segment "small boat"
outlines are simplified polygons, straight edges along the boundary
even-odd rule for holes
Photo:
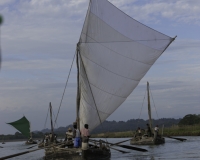
[[[18,130],[20,133],[21,131],[21,134],[27,137],[28,138],[30,138],[24,143],[28,145],[37,144],[37,142],[32,139],[32,132],[30,130],[30,123],[26,117],[24,115],[22,118],[18,120],[13,122],[7,123],[8,124],[12,126]]]
[[[107,147],[100,141],[101,144],[98,145],[102,147],[97,147],[97,145],[90,145],[90,148],[89,148],[83,152],[84,151],[80,148],[64,148],[68,145],[66,143],[61,141],[60,142],[54,137],[56,136],[53,136],[49,137],[47,142],[45,142],[45,137],[42,142],[38,144],[38,148],[44,148],[45,150],[45,156],[42,158],[45,160],[53,159],[60,160],[66,159],[75,160],[81,160],[83,159],[82,155],[84,154],[84,157],[87,157],[87,160],[101,159],[105,159],[105,160],[109,159],[111,155],[110,151],[111,150]],[[54,135],[54,131],[52,117],[52,107],[50,102],[49,109],[50,113],[51,129],[51,134]]]
[[[165,138],[161,135],[157,134],[159,133],[154,131],[154,133],[151,131],[153,130],[152,127],[151,110],[150,99],[149,88],[149,84],[147,81],[147,89],[148,105],[149,122],[150,123],[146,125],[150,128],[149,129],[150,135],[147,130],[145,131],[146,130],[142,130],[138,131],[141,133],[136,133],[134,137],[130,140],[130,144],[133,145],[156,145],[165,143]]]
[[[52,107],[50,102],[49,107],[50,114],[51,128],[51,134],[49,133],[45,133],[45,134],[42,141],[38,144],[38,148],[43,148],[49,146],[54,145],[60,142],[57,141],[57,137],[55,133],[54,135],[54,130],[52,116]]]

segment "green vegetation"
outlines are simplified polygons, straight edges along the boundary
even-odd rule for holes
[[[163,118],[156,120],[152,120],[153,122],[153,126],[158,125],[160,128],[160,133],[161,135],[162,126],[164,125],[165,127],[163,131],[163,135],[166,136],[200,136],[200,115],[196,115],[188,114],[183,119]],[[148,123],[148,120],[136,119],[131,119],[126,122],[120,121],[119,122],[113,121],[106,121],[101,125],[96,128],[92,133],[92,137],[105,138],[119,138],[130,137],[134,136],[136,128],[139,127],[143,129],[146,129],[146,123]],[[7,141],[24,139],[26,140],[27,138],[17,131],[14,135],[0,135],[0,141],[4,140]],[[61,138],[65,137],[65,133],[68,129],[69,127],[74,128],[70,125],[66,127],[60,127],[56,129],[55,130],[56,135]],[[42,139],[45,133],[49,133],[52,132],[48,129],[45,129],[40,132],[38,131],[32,133],[34,139]]]
[[[164,131],[164,135],[167,136],[200,136],[200,124],[197,124],[193,125],[182,125],[178,126],[178,125],[170,127],[171,128],[165,128]]]
[[[184,118],[183,116],[183,120],[182,118],[178,124],[179,126],[184,125],[191,125],[200,124],[200,115],[190,114],[186,115]]]
[[[195,124],[197,125],[183,125],[181,126],[175,125],[171,127],[164,128],[163,133],[164,136],[200,136],[200,124]],[[92,135],[93,138],[123,138],[130,137],[134,136],[135,132],[136,131],[128,131],[124,132],[111,132],[96,134]],[[161,133],[161,127],[160,129],[160,135]]]
[[[163,135],[166,136],[200,136],[200,115],[190,114],[187,115],[183,117],[183,119],[176,120],[174,119],[165,119],[153,120],[153,124],[158,124],[160,127],[160,135],[162,129],[161,127],[164,123],[164,126],[166,126],[163,131]],[[135,133],[135,131],[128,131],[124,130],[124,132],[111,132],[95,134],[91,137],[105,138],[105,137],[109,138],[113,138],[132,137]],[[140,127],[145,129],[145,124],[149,122],[148,121],[140,120],[138,120],[140,125],[137,124]],[[126,121],[128,122],[132,121],[135,125],[135,128],[130,130],[136,130],[136,124],[136,120],[130,120],[130,121]],[[123,125],[125,125],[130,128],[130,124],[124,122]],[[119,123],[117,126],[119,127],[120,123],[121,125],[122,123],[117,122]],[[108,122],[112,124],[114,122]],[[115,123],[117,123],[116,121]]]
[[[8,134],[10,135],[0,135],[0,141],[4,141],[2,140],[7,141],[22,140],[27,140],[28,138],[20,133],[18,132],[17,132],[13,135]],[[32,135],[34,139],[38,138],[39,139],[43,138],[43,133],[42,132],[38,132],[36,133],[32,133]]]

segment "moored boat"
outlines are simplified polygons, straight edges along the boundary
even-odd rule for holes
[[[158,134],[160,133],[154,130],[154,133],[152,127],[151,110],[150,99],[149,88],[149,84],[147,81],[147,89],[148,105],[149,122],[149,124],[147,124],[147,125],[149,129],[145,130],[147,131],[140,129],[136,131],[140,133],[136,133],[134,137],[130,140],[130,144],[133,145],[156,145],[165,143],[165,139],[162,134]]]

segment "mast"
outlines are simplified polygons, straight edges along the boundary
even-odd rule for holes
[[[51,134],[52,132],[51,142],[53,142],[54,138],[54,131],[53,127],[52,114],[52,110],[51,101],[49,105],[50,109],[50,114],[51,128]]]
[[[79,117],[79,113],[80,101],[80,92],[79,87],[80,89],[79,84],[79,61],[78,56],[80,51],[79,48],[80,43],[81,42],[77,43],[76,53],[77,51],[76,55],[76,59],[77,71],[77,90],[76,105],[76,117],[77,127],[80,131],[80,122],[78,121],[80,121]]]
[[[152,130],[152,126],[151,113],[150,99],[149,88],[149,82],[147,82],[147,89],[148,103],[148,109],[149,121],[149,125],[151,130]]]

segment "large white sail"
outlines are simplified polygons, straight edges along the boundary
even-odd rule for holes
[[[81,129],[85,123],[89,124],[90,131],[96,127],[113,113],[126,99],[135,88],[150,68],[159,57],[174,39],[150,28],[142,24],[128,16],[106,0],[90,0],[90,4],[83,28],[80,38],[79,45],[80,55],[79,59],[80,65],[79,81],[80,91],[80,112],[79,110],[80,125]]]

